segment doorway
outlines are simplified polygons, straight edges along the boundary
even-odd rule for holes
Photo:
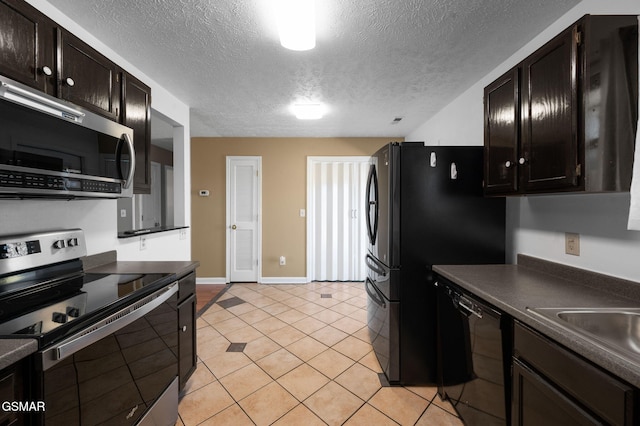
[[[370,158],[366,156],[355,156],[351,157],[307,157],[307,214],[308,218],[307,229],[307,281],[364,281],[366,274],[364,261],[367,246],[364,211],[365,190]]]
[[[261,157],[241,156],[228,156],[226,163],[226,254],[226,282],[258,282],[261,274],[261,191]]]

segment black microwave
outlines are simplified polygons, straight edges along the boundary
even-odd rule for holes
[[[135,155],[133,141],[133,130],[75,105],[40,92],[0,75],[0,198],[112,198],[131,197],[133,193],[133,181],[135,169]]]

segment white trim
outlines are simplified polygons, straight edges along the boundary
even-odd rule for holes
[[[309,282],[306,277],[262,277],[260,280],[260,284],[306,284]]]
[[[371,157],[367,156],[307,156],[307,186],[306,193],[307,197],[306,208],[306,238],[307,244],[306,249],[307,253],[306,266],[306,281],[311,283],[313,275],[313,261],[315,257],[314,221],[315,219],[312,213],[314,211],[313,198],[313,184],[314,182],[312,170],[312,164],[320,162],[331,162],[335,163],[346,162],[357,162],[370,161]]]
[[[196,278],[196,284],[227,284],[226,278],[222,277],[202,277],[200,278]]]
[[[225,220],[226,226],[226,272],[225,279],[227,283],[231,282],[230,275],[230,231],[231,227],[230,220],[230,165],[232,160],[257,160],[258,176],[258,182],[257,186],[258,194],[258,207],[257,252],[257,278],[259,281],[262,271],[262,156],[226,156],[226,216]]]

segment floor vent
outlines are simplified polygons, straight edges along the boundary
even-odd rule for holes
[[[243,352],[244,348],[245,348],[247,343],[231,343],[227,349],[226,352]]]
[[[230,308],[231,307],[239,305],[246,302],[244,300],[237,297],[234,297],[220,301],[217,302],[217,304],[226,309]]]

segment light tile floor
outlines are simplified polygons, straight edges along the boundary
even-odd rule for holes
[[[179,419],[177,425],[306,425],[463,425],[450,404],[440,400],[435,387],[383,387],[379,379],[380,367],[369,342],[366,324],[366,294],[362,283],[331,283],[316,282],[303,285],[278,285],[234,284],[197,320],[198,334],[198,365],[196,371],[185,387],[179,406]],[[235,352],[228,352],[231,343],[247,343],[237,347]]]

